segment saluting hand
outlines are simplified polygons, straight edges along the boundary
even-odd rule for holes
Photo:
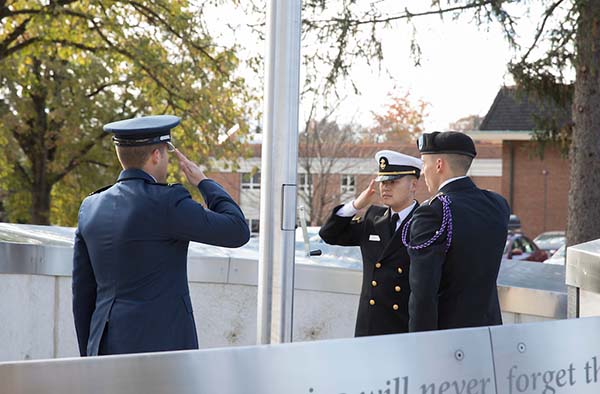
[[[198,165],[191,161],[182,153],[177,149],[175,149],[175,153],[179,161],[180,168],[187,179],[190,183],[196,186],[203,180],[207,178],[203,172]]]
[[[360,210],[366,207],[374,202],[376,198],[375,181],[373,178],[366,189],[362,191],[360,195],[354,200],[353,204],[356,209]]]

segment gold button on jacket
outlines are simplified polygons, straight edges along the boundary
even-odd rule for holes
[[[347,246],[360,246],[363,263],[361,290],[356,317],[355,336],[378,335],[408,332],[408,304],[410,293],[409,273],[410,269],[410,257],[402,241],[402,227],[393,232],[389,225],[390,211],[388,207],[371,205],[360,219],[338,216],[337,212],[344,205],[339,205],[332,210],[331,215],[321,228],[320,233],[322,239],[329,244]],[[410,219],[412,212],[404,220],[404,224]]]

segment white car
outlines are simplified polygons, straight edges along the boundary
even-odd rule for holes
[[[565,265],[566,255],[566,249],[565,245],[562,245],[550,258],[544,261],[544,264],[548,264]]]

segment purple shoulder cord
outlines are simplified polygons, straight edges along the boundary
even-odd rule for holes
[[[443,212],[443,216],[440,228],[432,238],[422,244],[411,246],[407,240],[408,230],[413,219],[413,216],[404,224],[402,231],[402,241],[406,248],[416,250],[422,249],[428,247],[434,243],[444,232],[447,228],[447,238],[445,252],[447,252],[452,242],[452,214],[450,208],[451,201],[448,195],[442,195],[437,198],[442,202]]]

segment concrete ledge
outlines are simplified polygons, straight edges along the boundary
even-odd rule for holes
[[[0,223],[0,319],[4,321],[0,336],[0,361],[63,357],[72,357],[78,354],[71,311],[72,229],[37,226],[6,225]],[[258,253],[251,248],[229,249],[192,244],[188,257],[188,270],[190,290],[201,348],[247,345],[256,344]],[[296,256],[293,341],[300,341],[353,337],[362,272],[354,268],[323,266],[337,261],[331,258],[319,261],[320,257],[309,258]],[[498,282],[498,289],[505,323],[526,322],[566,318],[566,292],[562,267],[533,263],[506,261],[502,265]]]

